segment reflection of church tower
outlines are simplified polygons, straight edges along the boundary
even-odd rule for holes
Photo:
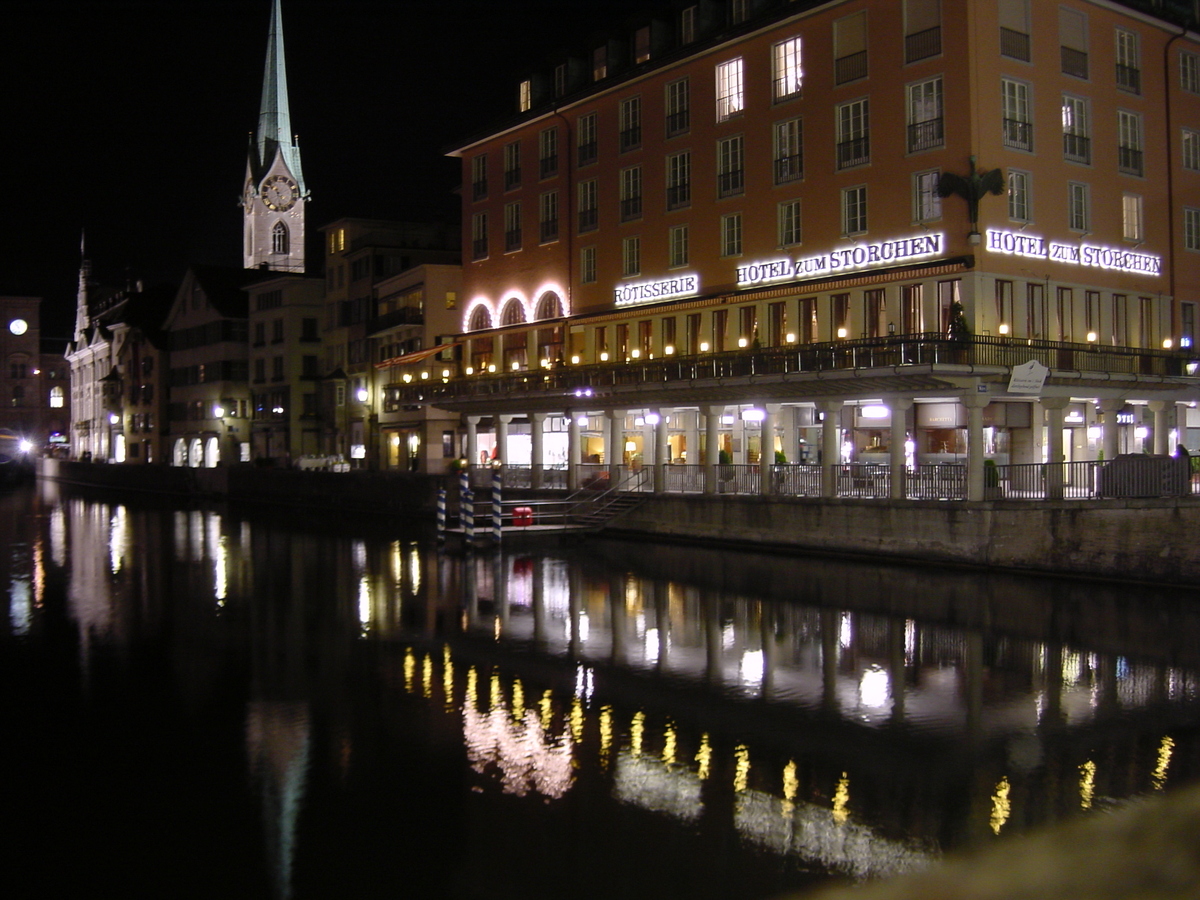
[[[267,50],[257,133],[249,151],[242,205],[244,213],[244,264],[246,268],[264,268],[277,271],[304,272],[304,210],[308,196],[301,170],[299,149],[291,131],[280,8],[280,0],[274,0]]]

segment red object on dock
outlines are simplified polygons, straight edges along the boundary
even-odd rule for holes
[[[513,511],[513,526],[532,526],[534,519],[532,507],[522,507],[515,507]]]

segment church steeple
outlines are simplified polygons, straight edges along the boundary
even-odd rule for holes
[[[309,195],[302,174],[299,148],[291,129],[284,50],[280,0],[273,0],[257,130],[249,149],[242,205],[244,212],[244,267],[296,272],[304,272],[304,209]]]
[[[86,256],[85,243],[85,233],[81,231],[81,244],[80,248],[81,256],[77,294],[77,309],[74,340],[77,345],[90,326],[89,300],[88,291],[91,278],[91,265]]]

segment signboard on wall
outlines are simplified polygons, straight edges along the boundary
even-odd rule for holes
[[[1067,264],[1155,276],[1162,275],[1162,259],[1158,255],[1138,253],[1129,250],[1082,243],[1074,245],[1048,241],[1038,236],[1006,230],[989,229],[986,234],[986,249],[990,252],[1040,259]]]
[[[808,256],[757,261],[736,268],[737,284],[742,287],[829,276],[851,271],[896,265],[940,254],[943,250],[943,234],[927,232],[898,239],[867,243],[855,242],[851,245]]]

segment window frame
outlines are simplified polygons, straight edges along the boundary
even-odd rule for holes
[[[800,34],[777,42],[772,47],[772,98],[775,103],[783,102],[801,96],[803,88],[802,39]]]
[[[717,123],[725,122],[743,113],[745,105],[744,60],[741,56],[715,64],[715,111]]]
[[[914,153],[943,148],[945,144],[943,78],[942,74],[911,83],[906,87],[907,123],[907,153]],[[928,112],[927,106],[932,106],[936,115],[917,117]],[[930,96],[918,96],[918,92],[931,91]]]
[[[861,184],[842,188],[840,198],[842,235],[847,237],[866,233],[868,229],[868,206],[867,185]]]

